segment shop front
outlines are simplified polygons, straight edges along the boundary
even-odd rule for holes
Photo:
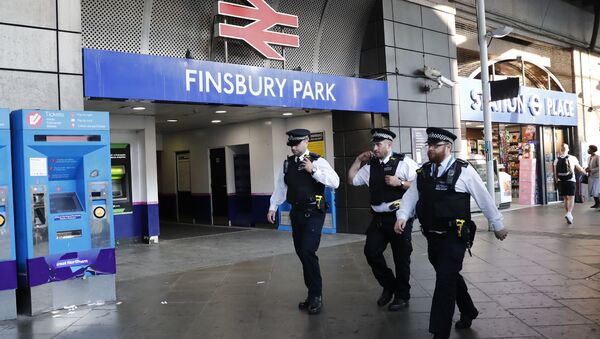
[[[491,102],[492,129],[493,133],[492,140],[494,167],[498,178],[510,176],[510,183],[500,180],[500,192],[510,190],[510,195],[514,203],[530,205],[535,204],[544,204],[560,200],[554,180],[554,161],[561,144],[572,144],[576,140],[574,135],[577,124],[576,94],[525,87],[520,87],[518,97]],[[481,88],[481,80],[460,78],[460,100],[463,156],[475,163],[485,158]],[[485,179],[485,167],[478,169]]]

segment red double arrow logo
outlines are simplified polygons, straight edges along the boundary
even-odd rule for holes
[[[222,23],[218,25],[218,35],[222,37],[243,40],[268,59],[281,60],[286,60],[283,56],[270,46],[275,45],[293,47],[299,47],[299,37],[295,35],[272,31],[268,30],[277,25],[296,28],[298,27],[298,17],[293,15],[277,12],[268,4],[263,0],[247,0],[253,7],[246,6],[220,1],[218,3],[218,14],[221,15],[245,19],[254,21],[244,26],[240,26]]]

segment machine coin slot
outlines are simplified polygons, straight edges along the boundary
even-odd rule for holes
[[[68,231],[60,231],[56,233],[56,238],[60,240],[65,239],[80,238],[82,235],[82,230],[70,230]]]
[[[92,192],[91,195],[94,199],[96,197],[100,197],[102,196],[102,192]]]
[[[104,218],[104,217],[106,214],[106,210],[104,207],[100,206],[94,208],[93,213],[96,218]]]

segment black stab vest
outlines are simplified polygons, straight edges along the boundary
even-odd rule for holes
[[[431,172],[433,163],[427,162],[417,171],[417,186],[419,193],[419,198],[416,208],[417,216],[425,231],[448,231],[453,221],[457,219],[471,220],[470,203],[470,193],[456,192],[455,187],[457,181],[463,169],[468,166],[468,162],[460,159],[457,159],[441,177],[434,178]]]
[[[395,176],[396,170],[400,162],[404,160],[405,155],[393,153],[386,164],[380,164],[380,159],[376,158],[372,158],[370,162],[370,172],[369,185],[371,205],[379,205],[385,202],[392,202],[396,200],[401,199],[406,191],[405,189],[398,187],[394,187],[386,185],[384,180],[386,175]]]
[[[324,195],[325,185],[315,180],[310,173],[303,169],[299,170],[298,168],[301,162],[296,163],[294,154],[284,161],[284,181],[288,187],[286,199],[291,204],[307,204],[315,202],[315,195]],[[313,162],[320,158],[319,154],[309,153],[309,159]]]

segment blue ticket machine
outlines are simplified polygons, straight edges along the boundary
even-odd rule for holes
[[[329,187],[326,187],[324,192],[325,198],[329,206],[326,212],[322,233],[333,234],[337,232],[336,229],[337,222],[336,221],[336,209],[335,190]],[[291,220],[289,215],[291,210],[291,205],[286,201],[278,207],[278,211],[279,223],[278,230],[285,231],[292,231]]]
[[[15,204],[17,255],[19,286],[17,291],[19,312],[32,315],[72,305],[90,304],[116,300],[115,276],[116,270],[112,208],[109,113],[103,112],[24,110],[11,112]]]
[[[17,287],[17,272],[13,209],[12,180],[11,151],[9,109],[0,109],[0,164],[0,205],[0,320],[12,319],[16,318],[16,306],[15,291]]]

